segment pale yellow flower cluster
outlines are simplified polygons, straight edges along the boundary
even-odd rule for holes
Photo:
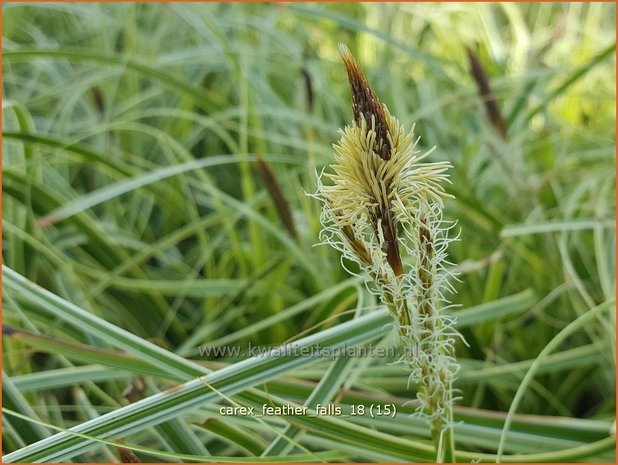
[[[372,291],[376,292],[393,315],[405,350],[404,360],[411,369],[411,379],[418,387],[419,411],[431,419],[433,431],[439,434],[449,424],[452,399],[452,383],[459,368],[453,354],[454,339],[458,336],[453,317],[444,313],[444,291],[451,289],[447,279],[453,274],[447,267],[446,252],[449,241],[448,232],[452,225],[442,220],[443,201],[449,197],[442,186],[448,179],[447,170],[451,167],[448,162],[425,162],[426,157],[434,150],[423,153],[417,149],[419,139],[414,136],[414,127],[408,132],[379,100],[346,46],[340,47],[351,87],[354,123],[341,131],[341,138],[335,146],[335,163],[330,166],[331,171],[318,176],[318,188],[315,197],[322,201],[322,240],[342,252],[342,256],[358,263]]]

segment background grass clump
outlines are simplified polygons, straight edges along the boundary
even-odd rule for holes
[[[461,331],[469,345],[456,347],[461,368],[455,434],[458,460],[537,461],[614,461],[615,363],[615,5],[607,3],[525,4],[59,4],[3,4],[3,358],[3,451],[9,460],[117,461],[120,440],[143,461],[291,455],[289,460],[431,461],[431,441],[422,420],[415,417],[405,368],[392,357],[319,358],[301,365],[279,360],[255,369],[242,363],[248,347],[276,345],[312,334],[339,343],[393,345],[388,320],[375,297],[341,268],[337,251],[318,246],[320,204],[305,194],[315,191],[315,172],[331,162],[338,129],[351,121],[350,91],[336,44],[345,41],[361,63],[378,95],[408,128],[415,121],[422,151],[436,145],[432,161],[448,160],[453,166],[445,219],[456,220],[462,233],[449,252],[461,275],[455,296]],[[355,405],[396,405],[397,417],[350,416],[285,419],[219,416],[219,404],[260,405],[264,402],[338,403],[348,415]],[[469,66],[467,46],[479,60],[500,106],[505,134],[488,117]],[[112,442],[107,444],[64,433],[48,440],[52,433],[79,425],[83,434]],[[156,394],[180,383],[178,404],[167,404]],[[190,380],[214,369],[212,388]],[[284,430],[289,440],[275,439]]]

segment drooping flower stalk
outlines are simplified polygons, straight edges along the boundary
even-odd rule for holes
[[[323,202],[321,221],[324,227],[321,234],[322,240],[342,252],[343,257],[358,263],[371,291],[378,294],[393,316],[404,350],[403,359],[411,371],[410,380],[416,384],[420,403],[418,412],[429,420],[437,449],[437,460],[453,461],[452,427],[452,385],[458,370],[453,347],[457,335],[453,317],[444,313],[444,291],[450,289],[448,278],[452,274],[447,268],[446,251],[449,240],[448,231],[452,225],[442,220],[443,200],[448,197],[441,185],[447,181],[448,162],[424,162],[431,151],[422,153],[416,149],[419,139],[414,137],[414,127],[408,132],[379,100],[359,66],[345,46],[341,45],[340,50],[351,88],[354,123],[342,129],[340,141],[335,146],[335,162],[331,167],[332,171],[318,176],[318,190],[314,196]]]

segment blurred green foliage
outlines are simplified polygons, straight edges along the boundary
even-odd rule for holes
[[[319,204],[304,194],[315,190],[315,173],[331,162],[338,129],[352,121],[349,89],[336,44],[344,41],[355,54],[383,102],[406,126],[415,123],[422,150],[437,145],[432,160],[448,159],[453,165],[446,216],[458,222],[459,241],[451,247],[451,259],[461,272],[452,301],[466,309],[531,289],[536,303],[517,316],[480,323],[463,331],[468,344],[457,347],[465,372],[476,363],[505,364],[533,359],[564,326],[591,308],[615,298],[615,7],[612,3],[449,3],[113,4],[85,3],[3,4],[3,260],[6,265],[54,293],[135,334],[185,356],[197,357],[200,344],[278,344],[302,333],[327,328],[347,318],[345,311],[373,309],[380,304],[358,283],[329,292],[348,277],[336,252],[319,243]],[[583,327],[562,349],[591,345],[594,355],[570,369],[538,375],[519,411],[527,413],[608,419],[615,413],[615,326],[613,316]],[[4,323],[63,339],[97,346],[99,341],[64,325],[15,297],[4,295]],[[520,378],[479,381],[460,385],[465,406],[507,411]],[[72,365],[55,353],[35,354],[17,340],[4,338],[4,369],[11,377]],[[509,130],[503,139],[488,119],[468,65],[465,47],[474,50],[487,74]],[[268,162],[292,210],[299,237],[291,237],[283,226],[255,162],[257,152]],[[403,372],[381,383],[379,378],[364,379],[361,371],[357,387],[411,398]],[[27,397],[49,419],[49,405],[75,403],[68,389]],[[58,414],[68,424],[83,417],[83,407]],[[106,382],[110,396],[121,395],[125,380]],[[275,316],[297,304],[304,308],[283,319]],[[111,400],[95,395],[91,402],[103,410]],[[269,317],[273,324],[256,326]]]

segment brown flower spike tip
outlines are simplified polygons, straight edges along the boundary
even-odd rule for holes
[[[359,126],[363,117],[367,122],[370,128],[373,120],[375,125],[376,139],[374,150],[383,160],[388,160],[391,156],[391,146],[388,137],[388,119],[385,113],[382,105],[362,70],[346,46],[340,43],[339,48],[347,72],[352,94],[352,104],[355,121]]]
[[[376,135],[372,149],[383,161],[390,161],[392,148],[388,137],[389,120],[384,109],[375,92],[370,85],[364,73],[345,44],[340,44],[339,49],[348,75],[352,96],[352,105],[355,122],[359,127],[364,119],[367,124],[368,129],[373,129]],[[384,245],[388,263],[396,276],[401,276],[404,272],[399,250],[396,221],[390,207],[387,194],[375,199],[375,203],[380,206],[370,214],[376,234],[382,233],[384,238]],[[393,186],[383,186],[384,191],[388,192]]]

